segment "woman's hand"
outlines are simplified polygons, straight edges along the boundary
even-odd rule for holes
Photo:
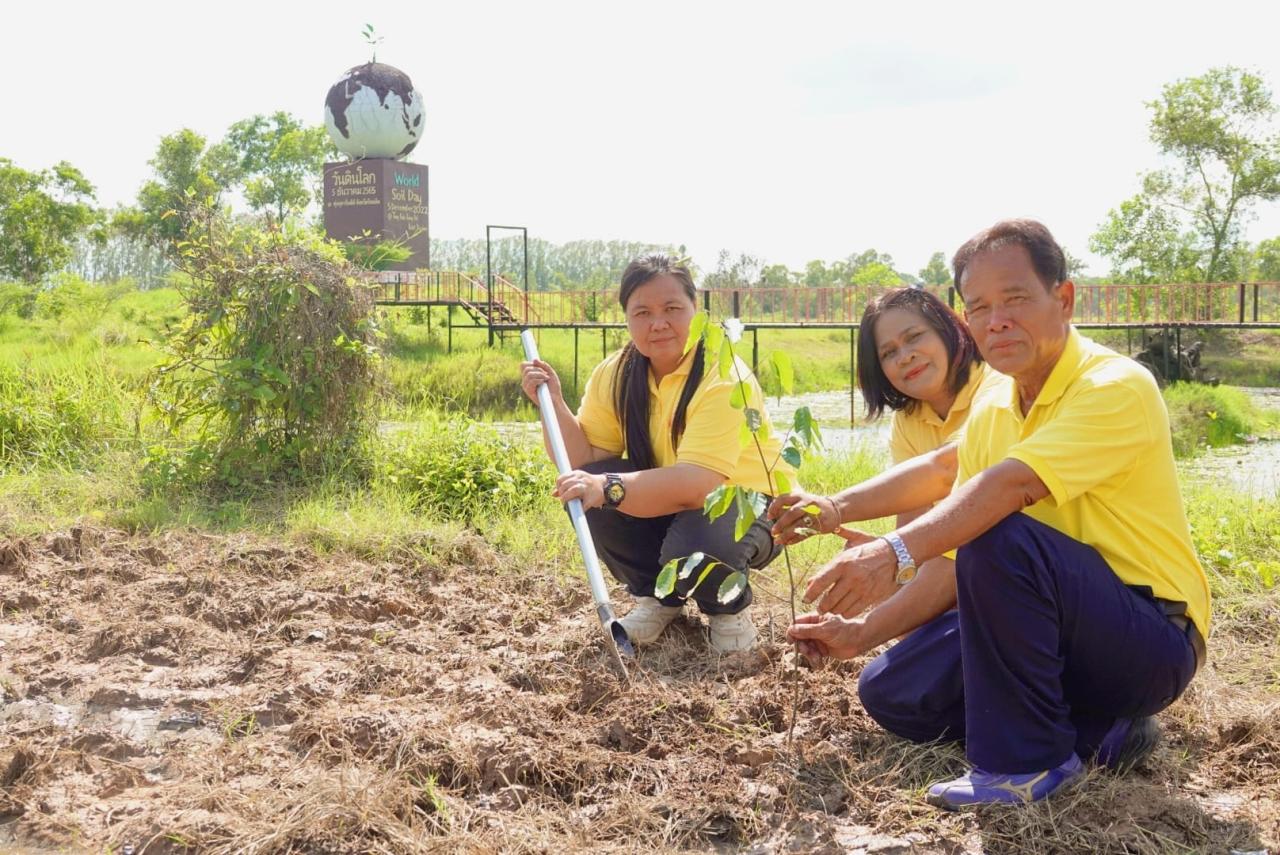
[[[842,660],[850,659],[863,653],[871,647],[864,642],[864,621],[859,618],[850,619],[829,613],[812,613],[798,616],[795,623],[787,631],[788,638],[797,644],[799,650],[812,664],[817,665],[826,657]]]
[[[560,381],[554,369],[547,363],[541,360],[521,362],[521,385],[524,392],[536,406],[538,405],[537,388],[540,384],[546,383],[553,403],[563,399]]]
[[[557,478],[553,496],[566,504],[573,499],[580,499],[584,509],[594,509],[604,505],[604,489],[606,481],[604,474],[597,475],[575,470]]]
[[[787,545],[797,543],[815,534],[836,533],[840,526],[841,520],[834,501],[831,497],[801,491],[784,494],[774,499],[767,511],[768,518],[776,521],[771,530],[775,540],[778,544]]]

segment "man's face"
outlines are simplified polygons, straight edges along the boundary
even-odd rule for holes
[[[1074,303],[1074,284],[1068,280],[1047,289],[1034,269],[1029,252],[1021,245],[1014,244],[976,255],[965,268],[959,289],[965,305],[965,315],[983,358],[997,371],[1032,384],[1043,384],[1065,346]]]

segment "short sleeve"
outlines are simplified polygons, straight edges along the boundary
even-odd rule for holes
[[[694,464],[730,478],[735,474],[741,454],[738,442],[739,428],[743,418],[742,411],[731,406],[730,398],[736,382],[715,379],[710,381],[691,401],[686,414],[686,425],[677,453],[677,462]],[[760,390],[753,388],[752,399],[759,402]]]
[[[610,360],[597,367],[586,383],[577,417],[578,422],[591,446],[613,454],[621,455],[626,447],[620,421],[617,416],[611,394],[612,388],[612,368],[617,362]]]
[[[918,455],[907,437],[904,423],[906,418],[901,410],[892,416],[889,443],[889,448],[892,464],[895,465]]]
[[[1006,457],[1019,460],[1032,468],[1050,492],[1050,501],[1056,506],[1061,506],[1133,466],[1135,460],[1153,441],[1151,422],[1147,408],[1148,403],[1138,391],[1121,382],[1109,382],[1084,388],[1070,400],[1063,401],[1052,418],[1009,449]]]
[[[971,416],[966,426],[967,430],[963,431],[958,441],[957,448],[957,474],[952,490],[960,486],[986,467],[979,456],[981,443],[975,438],[983,434],[981,422],[984,418],[990,418],[985,415]]]

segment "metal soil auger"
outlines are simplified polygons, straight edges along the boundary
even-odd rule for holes
[[[598,557],[580,499],[572,499],[567,506],[582,554],[598,617],[607,639],[605,646],[620,677],[629,682],[629,676],[622,657],[632,658],[635,654],[634,647],[625,629],[613,614]],[[562,436],[554,412],[548,388],[543,384],[537,387],[540,416],[550,444],[558,473],[563,475],[572,471]],[[532,330],[524,330],[520,335],[527,361],[540,359]]]

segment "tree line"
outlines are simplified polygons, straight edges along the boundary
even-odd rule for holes
[[[153,171],[131,204],[105,210],[95,205],[95,187],[74,165],[63,162],[45,170],[29,171],[0,156],[0,276],[36,285],[63,269],[97,282],[133,277],[145,285],[161,280],[170,267],[163,250],[180,237],[184,220],[169,213],[196,205],[224,207],[236,200],[243,214],[269,225],[322,229],[316,215],[322,163],[338,156],[322,126],[309,126],[284,111],[238,121],[216,142],[186,128],[162,138],[149,164]],[[1150,112],[1149,132],[1160,166],[1138,176],[1136,193],[1109,210],[1090,239],[1090,249],[1111,263],[1106,276],[1088,277],[1075,257],[1069,259],[1071,272],[1082,280],[1134,283],[1280,280],[1280,236],[1250,243],[1245,227],[1261,205],[1280,200],[1280,134],[1275,97],[1259,74],[1227,66],[1168,84],[1146,107]],[[849,285],[950,284],[947,256],[937,251],[920,271],[900,271],[890,255],[869,248],[835,260],[813,260],[797,271],[747,253],[721,252],[713,269],[697,271],[707,287],[827,287]],[[533,238],[528,243],[528,286],[537,290],[612,288],[628,259],[657,250],[684,257],[685,247],[630,241],[581,240],[560,244]],[[447,239],[432,241],[433,268],[485,271],[485,240]],[[491,268],[519,281],[525,273],[523,242],[505,234],[492,242]]]

